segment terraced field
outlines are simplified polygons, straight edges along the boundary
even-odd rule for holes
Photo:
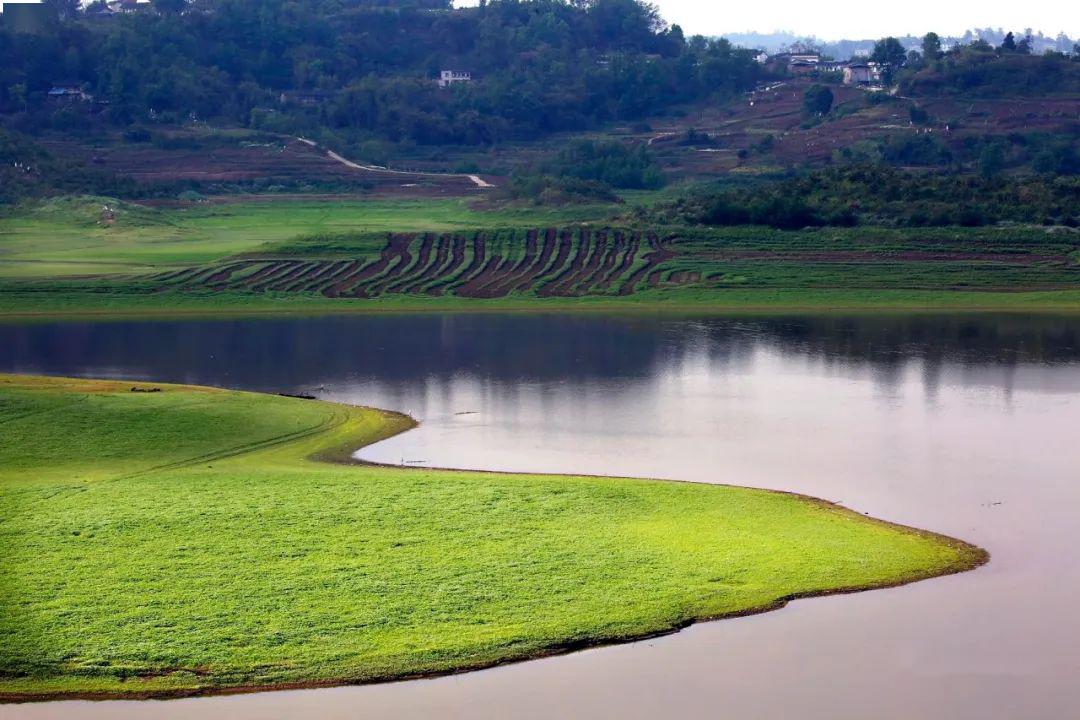
[[[1060,290],[1080,287],[1080,235],[1074,232],[1015,231],[1007,229],[909,232],[844,230],[840,231],[772,232],[748,228],[716,230],[566,227],[539,229],[506,229],[449,233],[350,234],[307,237],[270,246],[259,253],[235,256],[217,264],[194,266],[124,279],[145,292],[318,295],[327,298],[372,298],[391,295],[464,298],[626,296],[647,290],[742,288]]]
[[[701,279],[698,273],[678,272],[666,279],[664,265],[676,255],[657,233],[603,229],[551,229],[539,230],[506,230],[460,234],[391,234],[377,255],[356,258],[358,248],[347,250],[328,248],[324,257],[306,259],[277,257],[238,259],[218,265],[190,268],[153,275],[150,281],[162,287],[184,290],[320,293],[327,297],[371,298],[386,294],[454,295],[471,298],[499,298],[515,293],[535,292],[539,297],[573,297],[598,294],[628,295],[641,288],[658,286],[662,281],[685,282]],[[332,257],[347,252],[351,257]]]
[[[111,268],[89,274],[0,280],[0,311],[39,314],[94,311],[125,312],[271,311],[274,307],[324,311],[365,308],[367,299],[381,300],[371,308],[562,307],[618,303],[641,307],[708,305],[810,307],[924,307],[950,305],[985,308],[1018,306],[1075,307],[1080,289],[1080,231],[1070,228],[999,227],[989,228],[829,228],[783,231],[755,227],[711,228],[669,226],[521,225],[502,228],[392,232],[335,230],[270,241],[211,262],[151,263],[140,273]]]

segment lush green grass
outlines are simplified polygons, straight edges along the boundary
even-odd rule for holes
[[[234,687],[369,681],[476,667],[577,647],[669,631],[694,620],[767,609],[791,597],[895,584],[970,568],[986,559],[983,551],[942,537],[883,523],[816,500],[768,491],[657,481],[439,471],[336,464],[350,449],[411,426],[403,416],[312,401],[181,386],[161,386],[157,393],[130,392],[147,384],[0,376],[0,697],[169,694]]]
[[[300,236],[351,231],[446,231],[487,225],[530,226],[603,218],[611,213],[611,207],[581,206],[557,209],[523,207],[484,211],[472,209],[463,198],[410,200],[321,200],[275,199],[180,208],[151,209],[106,198],[59,198],[28,206],[0,218],[0,278],[39,278],[119,272],[139,272],[155,268],[210,262],[255,249],[267,242],[287,240]],[[113,224],[102,223],[102,208],[108,205],[115,213]]]
[[[63,317],[124,318],[298,315],[405,312],[525,312],[742,313],[804,312],[817,314],[832,312],[908,312],[933,311],[968,312],[994,311],[1080,313],[1080,290],[1022,292],[841,289],[702,289],[685,288],[670,290],[646,290],[630,296],[559,298],[512,297],[489,300],[449,297],[438,298],[397,295],[369,299],[339,298],[333,299],[307,294],[265,293],[219,293],[195,295],[165,294],[141,295],[74,292],[0,293],[0,312],[6,321],[28,321]]]

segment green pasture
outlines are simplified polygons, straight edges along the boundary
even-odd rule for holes
[[[56,199],[22,207],[0,217],[0,278],[38,278],[143,272],[152,269],[211,262],[273,242],[309,235],[369,231],[387,232],[446,231],[483,226],[532,226],[580,221],[605,217],[611,213],[612,207],[582,206],[559,209],[522,207],[493,210],[473,209],[465,198],[406,200],[308,200],[263,198],[256,201],[190,206],[179,208],[148,208],[107,198],[81,197]],[[111,222],[102,218],[105,206],[114,212]]]
[[[74,696],[154,696],[237,688],[365,682],[466,669],[675,630],[693,621],[773,608],[793,597],[891,585],[968,569],[986,560],[984,552],[958,541],[874,520],[837,506],[794,495],[742,488],[658,481],[428,470],[345,464],[350,450],[412,426],[404,416],[314,401],[193,387],[0,375],[0,700]]]

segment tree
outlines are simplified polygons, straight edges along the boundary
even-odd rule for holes
[[[995,142],[986,144],[981,151],[979,157],[979,169],[980,173],[984,178],[989,179],[998,175],[1004,167],[1005,163],[1005,155],[1002,146]]]
[[[878,40],[869,59],[882,67],[882,76],[886,84],[890,82],[897,71],[903,67],[907,58],[907,52],[903,45],[894,36]]]
[[[806,115],[811,116],[824,116],[830,111],[834,101],[834,96],[832,92],[828,87],[818,84],[814,84],[804,92],[803,108]]]
[[[1001,50],[1009,52],[1015,52],[1017,48],[1014,35],[1011,31],[1004,38],[1001,44]]]
[[[59,19],[64,20],[68,20],[73,19],[78,16],[80,5],[79,0],[42,0],[42,4],[54,12]]]
[[[1031,35],[1027,35],[1016,45],[1016,50],[1017,54],[1030,55],[1033,47],[1033,40]]]
[[[928,62],[931,62],[942,58],[942,49],[940,37],[935,32],[929,32],[923,37],[921,46],[923,58]]]
[[[18,83],[12,85],[9,90],[11,96],[22,112],[26,112],[28,105],[28,91],[26,83]]]

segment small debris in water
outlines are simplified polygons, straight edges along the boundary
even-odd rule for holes
[[[157,393],[161,392],[161,388],[157,387],[149,388],[142,388],[134,386],[130,388],[130,392],[139,393]]]

